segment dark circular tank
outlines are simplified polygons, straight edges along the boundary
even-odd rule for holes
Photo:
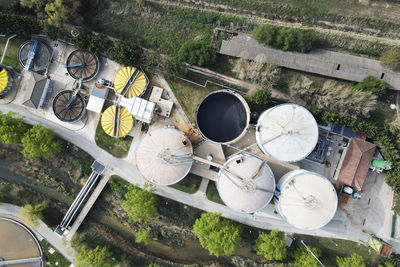
[[[66,64],[67,70],[71,77],[75,79],[81,79],[84,81],[88,81],[94,78],[97,74],[99,70],[99,60],[97,56],[89,52],[80,50],[75,50],[68,56]]]
[[[244,135],[250,120],[249,108],[245,100],[239,95],[227,90],[219,90],[211,93],[204,98],[199,104],[196,111],[196,123],[203,136],[213,142],[220,143],[231,143],[236,141]]]
[[[86,110],[86,104],[83,98],[79,93],[75,94],[75,92],[71,90],[65,90],[58,93],[54,99],[53,104],[53,110],[56,117],[62,121],[72,122],[80,119],[85,114]]]
[[[30,55],[33,55],[33,61],[32,59],[30,70],[35,71],[40,71],[45,69],[49,62],[51,58],[51,52],[49,47],[45,43],[40,41],[31,40],[24,43],[19,47],[18,54],[18,60],[21,65],[25,68],[26,64],[29,59]],[[37,43],[34,49],[35,43],[36,41]]]

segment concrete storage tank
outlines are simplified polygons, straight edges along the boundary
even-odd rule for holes
[[[177,183],[185,177],[189,172],[192,166],[193,161],[192,157],[193,153],[192,145],[190,141],[184,133],[174,128],[167,127],[153,130],[142,138],[137,146],[135,156],[138,169],[146,180],[154,184],[161,185],[169,185]]]
[[[244,213],[254,213],[266,207],[273,197],[275,189],[275,179],[272,171],[266,162],[252,155],[246,154],[239,154],[229,158],[220,170],[217,179],[217,187],[220,197],[226,205],[236,211]]]
[[[0,97],[8,93],[12,88],[13,79],[10,72],[5,68],[0,66]]]
[[[75,91],[71,90],[66,90],[59,92],[56,96],[53,101],[53,111],[56,117],[62,121],[69,122],[73,122],[78,120],[82,118],[86,113],[86,104],[83,98],[80,94]]]
[[[296,170],[288,173],[281,178],[277,185],[277,191],[280,192],[276,201],[276,206],[278,211],[285,220],[290,224],[299,229],[310,230],[318,229],[329,223],[334,216],[336,212],[338,202],[336,190],[330,181],[321,175],[304,170]]]
[[[202,135],[207,139],[214,143],[227,144],[235,142],[241,138],[246,132],[250,119],[250,110],[244,98],[238,94],[228,90],[218,90],[210,93],[200,102],[196,110],[196,123]]]
[[[274,107],[263,112],[258,120],[255,134],[258,145],[265,154],[269,155],[278,160],[288,162],[295,162],[303,159],[311,153],[317,144],[319,132],[317,124],[312,114],[305,108],[295,104],[283,104]]]
[[[25,68],[27,68],[27,63],[29,66],[29,70],[36,71],[34,72],[40,71],[45,69],[49,63],[51,59],[51,51],[49,47],[43,42],[35,40],[31,40],[24,43],[19,47],[18,54],[18,60],[21,65]]]
[[[98,57],[92,53],[85,51],[79,50],[75,50],[69,55],[67,59],[66,66],[67,70],[71,77],[75,79],[82,79],[84,82],[92,80],[96,76],[99,71],[100,65]]]
[[[127,98],[132,98],[136,96],[141,96],[144,92],[148,84],[148,80],[144,73],[133,67],[124,67],[118,71],[114,79],[114,87],[118,94],[125,96]]]
[[[119,138],[124,137],[130,133],[133,127],[134,121],[132,116],[126,108],[117,106],[112,106],[107,108],[104,112],[101,117],[101,125],[104,131],[110,136]]]

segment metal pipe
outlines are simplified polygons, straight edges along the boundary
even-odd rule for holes
[[[15,33],[14,35],[10,36],[7,40],[3,53],[1,58],[0,63],[1,64],[3,63],[4,57],[6,53],[8,47],[9,41],[13,38],[17,36]]]

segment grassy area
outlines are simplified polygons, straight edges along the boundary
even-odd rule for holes
[[[121,158],[125,157],[128,153],[133,139],[131,136],[127,136],[122,138],[115,138],[110,136],[105,133],[101,126],[101,125],[100,121],[99,123],[96,130],[95,139],[97,145],[111,154],[116,157]]]
[[[171,185],[171,187],[191,194],[196,192],[198,189],[201,183],[202,179],[202,177],[189,173],[185,178],[178,183],[177,184]]]
[[[216,184],[214,181],[210,181],[207,188],[206,193],[207,198],[212,201],[217,203],[225,205],[221,198],[220,197],[217,189]]]
[[[45,240],[43,239],[41,242],[42,248],[43,246],[44,253],[46,257],[46,265],[50,266],[67,267],[71,264],[63,255],[56,250],[52,255],[49,251],[50,248],[56,249],[53,246]]]
[[[25,40],[21,38],[16,37],[12,39],[11,39],[8,46],[6,54],[4,58],[3,64],[7,66],[12,67],[15,71],[20,72],[22,71],[22,66],[18,63],[18,59],[17,56],[19,47]],[[1,37],[0,48],[1,53],[3,53],[4,49],[8,36],[6,37]]]
[[[380,256],[372,249],[363,245],[359,244],[355,242],[344,240],[319,237],[306,235],[295,235],[295,240],[293,244],[294,247],[301,247],[300,240],[304,240],[307,245],[320,248],[322,252],[321,260],[325,266],[335,266],[336,256],[345,257],[351,255],[352,253],[356,253],[362,256],[368,266],[377,266]]]

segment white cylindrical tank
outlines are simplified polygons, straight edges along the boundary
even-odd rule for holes
[[[305,230],[314,230],[322,227],[329,223],[334,216],[336,212],[338,202],[336,190],[330,181],[326,178],[318,174],[304,170],[295,170],[284,175],[279,181],[277,185],[278,197],[276,201],[276,209],[287,222],[297,228]]]
[[[258,120],[255,133],[258,145],[265,154],[269,155],[278,160],[286,162],[295,162],[303,159],[311,153],[317,144],[319,132],[317,124],[312,114],[305,108],[295,104],[282,104],[267,110],[262,113]]]
[[[217,179],[217,187],[220,197],[226,205],[236,211],[243,213],[254,213],[266,207],[273,197],[275,189],[275,179],[271,168],[262,160],[252,155],[246,154],[239,154],[229,158],[220,170]]]
[[[135,156],[136,158],[136,164],[138,169],[146,180],[154,184],[161,185],[169,185],[177,183],[187,175],[192,167],[193,159],[192,160],[193,151],[192,144],[185,134],[179,130],[169,127],[155,129],[141,138],[136,150]]]

